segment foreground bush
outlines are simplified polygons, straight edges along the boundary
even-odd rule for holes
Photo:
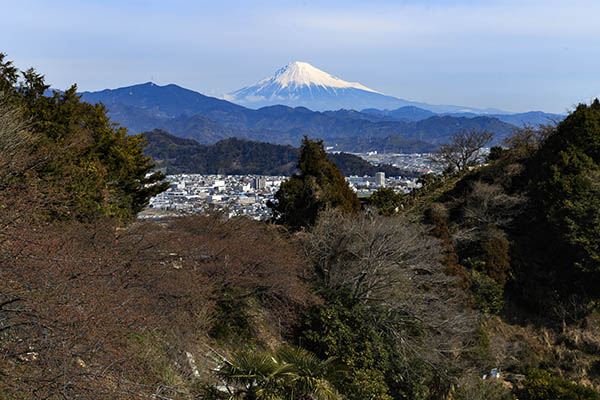
[[[125,229],[116,230],[110,221],[97,220],[92,224],[70,223],[32,223],[25,218],[14,220],[19,210],[0,210],[0,343],[0,398],[79,398],[83,399],[149,397],[159,388],[161,396],[184,391],[198,379],[187,361],[186,352],[195,353],[217,322],[230,316],[220,314],[215,304],[252,300],[255,309],[266,309],[264,321],[279,326],[282,334],[295,323],[296,309],[311,304],[314,298],[303,279],[305,265],[300,254],[276,231],[263,224],[246,219],[226,220],[217,215],[153,222],[136,223]]]
[[[299,333],[298,342],[322,357],[338,356],[350,372],[338,390],[350,399],[378,398],[439,399],[447,395],[455,378],[460,374],[461,354],[475,343],[476,317],[468,305],[468,296],[456,283],[458,278],[445,274],[446,267],[438,261],[442,252],[439,240],[428,235],[424,227],[403,217],[388,218],[380,216],[347,216],[335,211],[322,213],[313,229],[301,235],[301,241],[316,271],[320,291],[328,304],[313,307]]]
[[[600,400],[600,393],[590,388],[576,384],[566,379],[551,376],[548,372],[541,370],[531,370],[524,382],[524,387],[519,393],[519,398],[525,400]]]

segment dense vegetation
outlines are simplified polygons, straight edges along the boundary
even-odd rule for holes
[[[163,131],[154,130],[142,134],[148,140],[144,152],[153,158],[160,167],[166,168],[168,174],[184,173],[244,175],[245,174],[274,175],[291,175],[295,170],[300,149],[289,146],[258,142],[234,138],[222,140],[213,145],[203,145],[191,139],[185,139],[171,135]],[[388,176],[414,176],[418,172],[399,169],[390,165],[375,166],[357,156],[345,153],[327,153],[328,159],[337,165],[345,176],[374,176],[376,172],[383,172]]]
[[[151,192],[163,188],[145,180],[150,163],[142,154],[140,139],[108,123],[103,107],[82,103],[73,90],[43,100],[37,91],[46,85],[30,70],[20,84],[14,79],[0,81],[0,305],[0,398],[15,399],[282,399],[428,399],[574,399],[597,400],[600,395],[600,315],[598,308],[597,222],[600,103],[580,106],[559,126],[518,131],[483,165],[442,176],[422,176],[423,187],[404,197],[381,189],[363,211],[337,167],[327,159],[322,143],[305,139],[298,158],[298,173],[281,186],[275,206],[277,225],[242,218],[226,219],[217,213],[154,221],[131,220]],[[1,61],[5,77],[17,74],[10,63]]]
[[[386,188],[384,187],[377,190],[370,196],[368,200],[368,204],[376,208],[379,214],[387,216],[391,216],[399,213],[402,206],[403,200],[403,196],[395,192],[395,190],[391,188]]]
[[[143,134],[149,143],[145,150],[161,167],[166,168],[168,174],[185,173],[212,174],[230,174],[291,175],[295,168],[299,150],[291,146],[255,142],[234,138],[222,140],[213,145],[203,145],[192,139],[185,139],[174,136],[162,131],[154,130]]]
[[[439,198],[459,236],[459,252],[467,264],[484,271],[503,287],[507,281],[511,289],[532,307],[546,311],[552,309],[563,318],[574,317],[592,307],[598,299],[597,294],[599,258],[596,250],[599,244],[598,185],[600,104],[595,102],[590,106],[581,105],[555,128],[549,127],[538,131],[527,129],[518,132],[506,142],[507,148],[495,155],[489,165],[467,174],[459,180],[455,187]]]
[[[332,146],[343,151],[362,152],[376,151],[383,153],[430,153],[434,151],[437,146],[423,140],[415,138],[406,138],[396,135],[388,135],[390,136],[381,137],[374,140],[370,137],[364,137],[360,136],[343,138],[337,138],[325,141],[328,146]]]
[[[300,152],[298,160],[298,167],[299,173],[291,176],[288,180],[283,182],[275,197],[274,201],[269,204],[274,214],[273,219],[277,222],[296,229],[313,225],[321,212],[327,209],[335,208],[345,213],[356,214],[360,209],[360,203],[356,195],[349,186],[344,176],[336,166],[328,159],[324,150],[322,141],[314,142],[305,137]]]
[[[506,321],[517,321],[524,325],[534,322],[539,328],[527,327],[531,335],[517,354],[529,354],[529,360],[511,361],[504,348],[499,365],[512,372],[523,373],[533,366],[598,385],[598,374],[594,372],[598,362],[598,343],[589,336],[598,330],[598,263],[596,251],[600,235],[598,213],[598,183],[600,103],[596,100],[590,106],[580,105],[560,124],[536,129],[528,128],[518,131],[504,142],[505,147],[494,149],[486,166],[428,182],[424,189],[414,192],[403,204],[420,212],[429,207],[429,218],[445,219],[453,238],[458,262],[467,269],[475,306],[487,314],[499,314]],[[526,389],[529,398],[594,398],[588,391],[553,380],[546,372],[526,381],[526,385],[548,386],[549,393],[563,393],[533,396],[536,389]],[[546,335],[545,346],[556,346],[552,353],[539,344],[532,331]]]
[[[140,145],[143,141],[141,136],[126,136],[126,130],[111,123],[103,106],[81,102],[74,86],[63,93],[56,92],[50,97],[42,95],[48,88],[42,76],[30,69],[22,73],[0,54],[0,104],[4,128],[0,142],[3,150],[16,152],[6,162],[4,184],[25,179],[39,191],[39,196],[45,199],[44,209],[54,217],[74,217],[82,220],[103,215],[117,218],[123,221],[131,220],[145,207],[150,197],[166,188],[165,184],[158,183],[164,176],[158,173],[150,175],[153,165],[150,158],[144,156]],[[14,168],[13,162],[22,163],[18,168]]]
[[[600,294],[597,289],[600,282],[600,103],[597,98],[590,106],[581,105],[562,122],[544,142],[535,158],[529,164],[526,174],[531,177],[530,187],[532,199],[537,203],[539,211],[535,216],[535,224],[540,226],[540,231],[547,231],[548,244],[554,251],[544,255],[553,257],[553,264],[561,266],[554,268],[557,281],[552,287],[562,287],[563,294],[569,296],[575,292],[581,301],[589,300],[594,301],[600,300]],[[573,283],[565,286],[565,282]]]

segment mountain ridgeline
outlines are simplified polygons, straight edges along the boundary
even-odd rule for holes
[[[160,129],[180,137],[193,139],[204,144],[213,144],[220,140],[232,137],[265,142],[298,146],[304,136],[315,139],[323,139],[326,146],[342,151],[365,151],[380,150],[382,141],[387,140],[386,150],[395,152],[428,151],[446,142],[457,131],[474,129],[492,131],[497,143],[512,133],[516,125],[485,115],[468,114],[455,116],[435,114],[413,107],[395,112],[369,110],[365,112],[346,110],[316,112],[303,107],[293,108],[281,105],[271,106],[255,110],[208,96],[174,85],[159,86],[151,83],[116,89],[82,93],[82,100],[92,103],[102,102],[108,109],[108,114],[112,121],[119,123],[133,133],[145,132],[154,129]],[[391,144],[407,141],[397,146]],[[525,115],[523,121],[528,122]]]
[[[299,153],[299,149],[288,145],[278,145],[234,138],[224,139],[212,145],[203,145],[191,139],[180,138],[160,130],[155,130],[142,134],[147,139],[145,150],[146,155],[151,156],[160,168],[165,168],[168,174],[188,173],[242,175],[250,174],[265,175],[281,175],[288,176],[295,172]],[[338,167],[345,176],[357,175],[362,176],[374,176],[376,172],[383,172],[388,176],[418,176],[417,171],[405,170],[388,165],[375,166],[355,155],[344,153],[328,153],[327,157]]]
[[[257,108],[281,104],[293,107],[304,107],[319,111],[342,109],[350,109],[359,110],[365,108],[393,109],[398,107],[413,106],[439,113],[458,112],[489,113],[502,111],[494,109],[479,109],[470,107],[453,105],[433,105],[421,102],[410,101],[387,95],[367,87],[357,82],[348,82],[315,67],[307,62],[297,61],[288,64],[277,70],[275,74],[260,81],[224,96],[230,101],[252,108]]]
[[[407,106],[392,110],[366,109],[362,110],[360,114],[366,114],[377,117],[377,120],[421,121],[439,115],[454,117],[474,118],[484,116],[491,118],[496,118],[503,122],[520,127],[544,125],[551,125],[564,119],[565,115],[548,113],[538,111],[534,111],[522,113],[508,114],[503,113],[499,114],[479,114],[471,112],[454,112],[437,114],[431,111],[412,106]]]

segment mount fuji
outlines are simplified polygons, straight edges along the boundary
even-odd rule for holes
[[[254,84],[225,95],[224,99],[253,109],[274,105],[285,105],[293,107],[301,106],[316,111],[347,109],[361,110],[366,108],[387,109],[394,109],[407,106],[414,106],[437,113],[446,113],[467,112],[480,114],[495,113],[504,113],[500,110],[492,109],[478,109],[469,107],[446,105],[433,105],[401,99],[383,94],[356,82],[345,81],[317,68],[306,62],[297,61],[288,64],[280,69],[272,76],[264,79]]]

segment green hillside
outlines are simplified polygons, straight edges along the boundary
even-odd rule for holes
[[[288,145],[278,145],[233,138],[222,140],[213,145],[202,145],[193,140],[180,138],[163,131],[154,130],[142,134],[147,139],[145,153],[153,158],[160,167],[166,167],[168,174],[186,173],[243,175],[248,174],[271,175],[290,175],[295,171],[299,149]],[[385,172],[387,176],[414,176],[416,172],[412,171],[407,171],[388,165],[375,166],[357,156],[345,153],[329,153],[328,158],[336,164],[345,176],[373,176],[378,172]]]

